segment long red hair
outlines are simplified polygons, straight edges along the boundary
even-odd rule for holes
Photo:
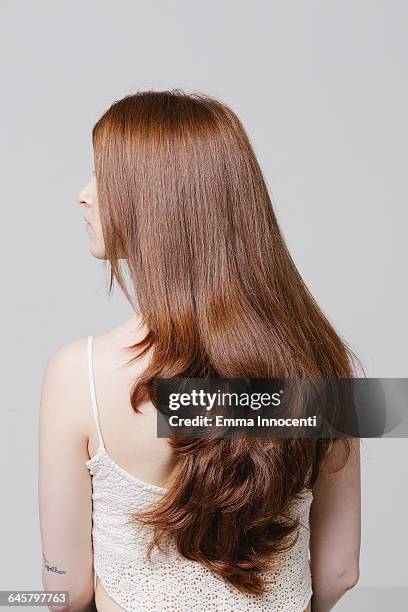
[[[174,91],[142,91],[115,102],[93,126],[93,140],[98,196],[107,260],[110,264],[110,290],[115,279],[136,309],[136,300],[148,332],[144,340],[132,346],[134,358],[151,351],[149,365],[133,386],[130,400],[135,411],[146,396],[154,401],[154,382],[158,377],[293,378],[346,378],[353,375],[353,352],[334,330],[305,285],[285,245],[259,164],[240,120],[225,104],[205,94]],[[204,439],[169,439],[178,466],[174,482],[157,504],[136,518],[153,528],[152,548],[174,542],[182,556],[202,563],[245,593],[261,594],[266,586],[260,574],[269,567],[280,551],[294,544],[298,524],[286,514],[293,499],[314,482],[334,440],[220,438],[212,441]]]

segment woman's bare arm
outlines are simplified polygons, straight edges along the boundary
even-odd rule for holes
[[[84,340],[79,340],[56,352],[49,362],[44,376],[41,399],[39,433],[39,503],[43,556],[43,585],[46,590],[68,590],[70,602],[66,610],[83,611],[94,609],[93,565],[91,531],[92,517],[91,478],[84,462],[88,461],[86,428],[87,420],[86,389],[87,379],[86,346]]]
[[[345,466],[337,472],[332,469],[341,465],[344,452],[341,445],[335,445],[325,463],[313,489],[314,499],[311,507],[310,522],[310,543],[311,567],[313,587],[312,612],[328,612],[346,591],[357,584],[359,576],[359,563],[361,524],[361,488],[360,465],[360,439],[350,439],[350,456]]]

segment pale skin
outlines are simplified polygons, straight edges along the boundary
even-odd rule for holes
[[[95,454],[99,444],[90,402],[85,337],[57,350],[50,359],[44,375],[40,408],[39,499],[42,542],[45,559],[43,563],[43,587],[48,590],[67,590],[71,593],[69,611],[99,610],[107,612],[122,610],[107,594],[98,580],[95,591],[92,551],[92,482],[85,462]],[[124,365],[128,355],[122,347],[141,338],[147,332],[137,314],[105,334],[94,338],[94,372],[102,434],[106,449],[116,463],[141,480],[165,487],[170,485],[175,469],[168,441],[156,437],[155,409],[149,401],[141,405],[142,415],[135,413],[130,404],[129,393],[132,384],[147,365],[149,354],[129,366]],[[350,459],[345,468],[335,473],[324,470],[315,487],[310,520],[310,544],[313,587],[313,612],[328,612],[345,592],[357,583],[359,571],[360,527],[360,463],[359,440],[352,440]],[[99,212],[95,175],[91,177],[76,198],[86,217],[90,252],[95,258],[104,259],[105,249]],[[338,450],[329,460],[338,462]]]

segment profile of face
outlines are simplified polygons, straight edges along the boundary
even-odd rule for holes
[[[99,210],[98,201],[96,176],[93,174],[87,183],[80,191],[77,195],[76,200],[83,210],[84,214],[85,228],[90,240],[90,251],[93,256],[99,259],[105,259],[105,247]]]

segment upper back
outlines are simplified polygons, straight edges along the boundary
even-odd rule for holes
[[[135,354],[124,348],[143,338],[146,332],[140,322],[139,317],[135,316],[106,334],[92,338],[93,380],[95,391],[100,429],[106,451],[126,471],[144,481],[161,486],[165,486],[174,468],[171,449],[166,439],[156,437],[156,411],[151,401],[143,402],[138,408],[142,414],[135,412],[130,403],[130,395],[131,387],[146,367],[149,357],[141,357],[129,366],[126,362]],[[90,457],[94,456],[99,446],[99,438],[96,424],[89,406],[89,393],[86,398],[89,412],[88,433],[89,437],[88,450]]]

